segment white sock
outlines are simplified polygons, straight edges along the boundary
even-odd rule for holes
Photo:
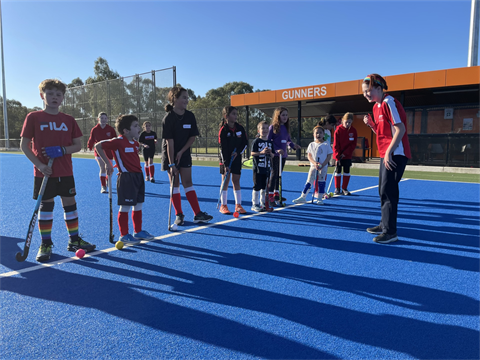
[[[235,205],[236,204],[242,205],[241,204],[242,200],[241,195],[241,190],[234,190]]]
[[[260,191],[253,190],[252,195],[252,205],[254,206],[259,204]]]
[[[263,207],[265,206],[265,194],[266,192],[263,188],[260,192],[260,206]]]
[[[224,190],[222,191],[221,200],[221,205],[227,205],[227,200],[228,190]]]

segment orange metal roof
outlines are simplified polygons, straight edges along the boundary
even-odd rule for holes
[[[340,96],[345,96],[358,95],[362,94],[361,87],[363,79],[357,80],[326,84],[307,86],[302,87],[245,94],[235,95],[231,96],[231,106],[244,106],[289,102],[293,101],[310,100],[329,99]],[[440,70],[389,76],[385,76],[389,88],[388,92],[418,89],[437,88],[456,86],[480,84],[480,66]]]

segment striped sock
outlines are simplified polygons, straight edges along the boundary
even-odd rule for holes
[[[68,233],[70,238],[70,242],[77,242],[78,240],[78,218],[77,207],[76,203],[68,206],[64,206],[64,217]]]
[[[38,226],[41,238],[42,244],[50,245],[54,244],[51,239],[51,234],[53,222],[53,216],[54,202],[41,202],[39,210],[38,217],[39,221]]]

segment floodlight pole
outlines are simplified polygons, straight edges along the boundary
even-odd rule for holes
[[[478,53],[479,31],[479,24],[480,20],[479,13],[480,0],[472,0],[471,5],[471,12],[470,29],[469,40],[468,63],[468,67],[474,66],[478,66]]]
[[[8,126],[7,105],[6,90],[5,75],[4,62],[3,39],[3,27],[1,7],[1,1],[0,3],[0,41],[1,53],[2,71],[2,75],[3,97],[3,103],[4,125],[4,131],[5,135],[6,143],[5,142],[6,149],[9,149],[9,135]]]

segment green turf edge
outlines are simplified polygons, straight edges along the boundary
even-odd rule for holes
[[[449,173],[443,172],[434,172],[412,171],[405,171],[403,178],[423,180],[448,181],[457,182],[480,183],[480,175],[476,174]],[[378,177],[378,169],[364,169],[352,167],[351,172],[352,175],[361,176],[371,176]],[[310,167],[302,167],[294,165],[286,165],[283,171],[296,172],[302,172],[307,173]],[[218,161],[205,161],[193,160],[193,165],[197,166],[218,167]],[[78,158],[88,158],[92,159],[94,158],[93,154],[76,153],[72,156]],[[21,151],[0,151],[1,153],[18,154],[23,154]],[[328,172],[329,174],[333,173],[333,168],[329,167]]]

